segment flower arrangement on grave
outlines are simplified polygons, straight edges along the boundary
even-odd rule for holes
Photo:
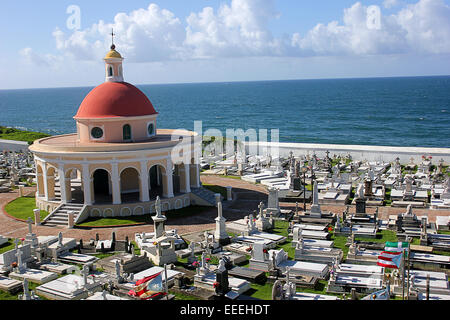
[[[252,247],[250,246],[245,250],[248,252],[252,251]]]
[[[210,262],[212,260],[210,258],[206,258],[205,260],[206,262]]]
[[[12,262],[11,265],[11,267],[16,268],[18,266],[17,262]]]
[[[331,225],[328,229],[329,232],[333,232],[333,228]]]
[[[154,240],[153,245],[157,245],[159,243],[155,241]]]
[[[268,250],[267,249],[263,249],[263,253],[266,254],[268,253]]]
[[[219,285],[219,282],[214,282],[213,284],[213,288],[215,288],[219,287],[220,283]]]
[[[197,267],[199,266],[199,262],[198,261],[194,261],[192,264],[192,266]]]

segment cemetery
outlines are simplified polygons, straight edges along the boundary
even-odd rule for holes
[[[45,223],[44,209],[36,208],[20,218],[29,229],[21,240],[0,235],[0,298],[28,300],[40,299],[63,300],[129,300],[144,299],[136,293],[139,281],[156,281],[159,287],[149,299],[218,300],[298,300],[393,299],[450,300],[450,289],[448,280],[450,241],[448,216],[438,216],[433,223],[425,216],[415,214],[416,208],[445,209],[450,182],[442,160],[433,166],[428,158],[419,163],[410,162],[403,166],[396,158],[392,163],[382,162],[358,161],[343,156],[319,159],[317,155],[296,157],[291,153],[287,159],[279,158],[242,156],[228,162],[217,156],[201,160],[210,165],[201,175],[223,175],[262,186],[267,190],[266,200],[257,202],[257,210],[249,210],[240,218],[228,221],[225,214],[230,204],[239,203],[231,187],[223,188],[223,194],[215,192],[211,199],[217,213],[212,228],[186,235],[166,225],[169,219],[164,197],[156,196],[151,214],[144,224],[153,226],[153,232],[137,232],[130,238],[118,239],[115,232],[105,239],[97,235],[88,240],[65,237],[59,230],[77,228],[76,215],[61,224],[55,224],[55,236],[41,236],[33,227]],[[7,193],[19,189],[24,198],[23,187],[37,184],[33,154],[25,152],[5,153],[0,158],[2,185]],[[398,269],[379,266],[380,259],[388,242],[408,243],[408,256],[404,257]],[[385,219],[380,216],[379,209],[387,206],[400,207],[402,212]],[[339,212],[324,209],[328,204],[346,208]]]

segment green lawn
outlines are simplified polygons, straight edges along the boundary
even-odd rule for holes
[[[36,204],[35,197],[21,197],[12,201],[5,206],[5,209],[8,214],[18,219],[27,220],[29,216],[34,222],[34,216],[33,209],[36,209]],[[41,209],[40,214],[41,222],[49,213]]]
[[[145,214],[147,215],[138,216],[106,218],[100,217],[91,217],[83,222],[76,225],[76,226],[81,227],[98,227],[107,226],[120,225],[125,226],[123,225],[146,224],[151,224],[152,222],[149,214]]]
[[[19,294],[23,294],[23,292],[22,290],[19,292],[15,294],[11,294],[5,291],[0,290],[0,301],[3,300],[18,300],[18,296]],[[36,293],[36,287],[40,286],[40,284],[37,284],[32,282],[28,282],[29,291],[30,290],[32,290]],[[49,300],[42,296],[40,296],[38,295],[41,301],[42,300]],[[61,277],[62,275],[58,276]],[[31,291],[30,292],[31,295]]]
[[[239,176],[223,175],[219,175],[219,177],[233,179],[239,180],[242,178]]]
[[[50,135],[42,133],[37,132],[25,131],[17,129],[0,126],[0,139],[12,140],[21,141],[25,141],[29,143],[30,144],[35,140],[50,136]]]
[[[9,239],[8,242],[0,246],[0,254],[1,254],[7,251],[11,250],[15,248],[15,243],[14,245],[13,239]]]
[[[98,227],[115,225],[126,226],[124,225],[145,224],[154,224],[150,214],[146,214],[141,216],[117,217],[106,218],[100,217],[91,217],[76,226],[83,227]],[[211,207],[197,206],[188,206],[190,207],[183,208],[176,210],[172,210],[162,213],[169,219],[174,219],[192,216],[195,215],[200,214],[211,209]]]
[[[207,184],[202,184],[203,187],[215,193],[219,193],[225,198],[227,198],[227,191],[225,187],[215,185]]]

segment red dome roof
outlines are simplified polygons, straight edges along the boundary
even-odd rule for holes
[[[157,114],[152,104],[145,94],[133,85],[125,82],[105,82],[92,90],[85,98],[81,104],[74,118],[102,118],[143,116]]]

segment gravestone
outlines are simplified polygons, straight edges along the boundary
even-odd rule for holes
[[[313,200],[310,211],[310,215],[314,217],[321,217],[322,214],[321,209],[319,203],[318,189],[318,185],[317,181],[314,181],[313,190]]]
[[[355,201],[356,207],[356,211],[355,215],[358,216],[366,216],[366,199],[364,195],[364,188],[362,184],[360,184],[357,190],[356,195]]]
[[[281,212],[280,210],[278,194],[278,189],[274,188],[269,188],[268,205],[267,210],[266,208],[266,213],[275,217],[279,216]]]
[[[272,229],[272,223],[265,217],[263,209],[264,209],[264,205],[262,201],[261,201],[259,205],[258,204],[259,214],[255,224],[258,230],[260,231],[264,231]]]
[[[216,296],[223,299],[225,296],[231,289],[229,286],[228,271],[225,266],[225,262],[223,258],[219,261],[219,265],[216,271],[216,275],[215,292]]]
[[[36,248],[38,245],[38,240],[36,234],[32,232],[32,224],[33,222],[31,218],[30,217],[27,219],[28,229],[28,233],[25,238],[24,243],[25,244],[30,244],[32,248]]]
[[[221,246],[231,243],[231,240],[226,231],[226,226],[225,224],[226,220],[223,216],[222,209],[222,204],[220,201],[218,204],[217,202],[218,213],[218,217],[215,219],[216,223],[216,227],[214,235],[216,240],[218,241]]]

